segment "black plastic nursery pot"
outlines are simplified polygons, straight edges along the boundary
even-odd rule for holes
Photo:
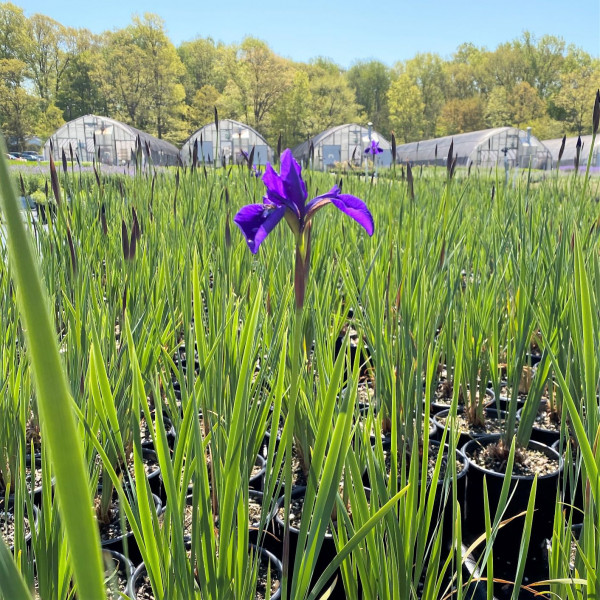
[[[573,524],[579,524],[583,522],[584,510],[584,500],[583,483],[581,471],[581,466],[572,454],[576,452],[570,440],[571,447],[570,462],[565,462],[564,467],[561,473],[560,483],[562,491],[563,500],[563,507],[567,518],[571,517]],[[561,446],[560,439],[553,443],[551,447],[566,461],[565,451],[566,451],[565,443]]]
[[[508,397],[504,396],[500,396],[487,405],[488,407],[498,409],[505,412],[509,411],[512,400]],[[516,398],[517,406],[517,410],[522,409],[524,405],[524,401],[522,399]]]
[[[445,410],[449,410],[450,406],[450,401],[446,402],[434,400],[430,404],[431,414],[434,416],[439,413]],[[486,388],[486,397],[484,401],[484,405],[489,406],[493,406],[494,401],[495,397],[494,391],[490,388]],[[459,403],[458,408],[464,405],[460,404]],[[451,400],[451,397],[448,399]]]
[[[478,439],[489,434],[484,428],[481,428],[468,432],[460,430],[457,446],[460,450],[464,447],[466,443],[474,439]],[[445,423],[444,419],[448,417],[450,410],[447,409],[436,414],[433,418],[436,428],[436,435],[434,439],[441,439],[445,427]],[[486,419],[497,419],[504,420],[507,415],[501,411],[499,415],[496,408],[489,407],[484,409],[484,415]],[[457,416],[464,414],[464,406],[457,406]]]
[[[531,433],[531,439],[550,446],[560,439],[560,422],[557,427],[553,429],[549,429],[541,426],[535,421]],[[549,408],[547,400],[542,399],[540,402],[540,413],[545,408]],[[521,408],[517,413],[519,419],[523,409]]]
[[[119,534],[114,537],[108,537],[100,540],[103,550],[119,553],[125,555],[135,564],[141,560],[141,554],[139,550],[138,544],[131,530]],[[158,495],[152,494],[152,498],[154,502],[155,508],[157,513],[160,513],[162,509],[162,503]]]
[[[35,470],[42,468],[41,454],[35,454],[33,458],[33,468],[32,465],[32,456],[29,454],[25,456],[26,467],[30,470],[26,477],[26,489],[27,495],[31,497],[32,502],[39,508],[42,503],[42,485],[35,485]],[[5,494],[5,490],[2,486],[0,489],[0,498],[3,498]],[[55,480],[52,476],[51,483],[51,487],[53,488]],[[10,495],[10,500],[14,497],[12,493]]]
[[[104,550],[105,578],[106,587],[112,592],[111,598],[121,598],[120,593],[126,593],[126,587],[135,569],[134,563],[121,553],[111,550]],[[123,581],[124,585],[119,585],[119,579]]]
[[[165,415],[163,418],[165,429],[168,447],[172,450],[174,446],[176,438],[176,431],[174,426],[169,418]],[[153,440],[149,439],[141,442],[142,448],[150,450],[155,451]]]
[[[467,477],[465,525],[464,529],[473,537],[485,532],[485,522],[483,493],[484,477],[486,482],[492,523],[498,506],[505,473],[487,469],[474,462],[473,458],[479,450],[499,441],[503,436],[496,434],[469,441],[462,449],[469,462],[469,469]],[[528,446],[528,450],[536,450],[557,461],[557,468],[550,473],[538,477],[535,504],[530,543],[533,552],[544,543],[544,539],[552,536],[552,526],[557,495],[560,486],[559,478],[563,468],[563,461],[556,451],[539,442],[531,441]],[[506,520],[526,511],[534,477],[513,475],[510,482],[509,500],[501,520]],[[494,555],[514,553],[521,541],[525,516],[521,516],[514,519],[499,529],[494,544]]]
[[[337,554],[337,552],[332,533],[326,533],[319,553],[312,578],[311,585],[317,582],[318,579]],[[284,522],[279,513],[284,507],[285,497],[281,496],[275,505],[273,512],[273,521],[275,534],[282,542],[281,548],[283,552],[284,526]],[[290,538],[289,557],[289,565],[290,581],[294,568],[294,564],[299,537],[299,529],[291,525],[289,531]],[[334,599],[341,599],[345,598],[341,575],[339,568],[328,583],[330,586],[337,575],[337,582],[329,598]],[[291,496],[292,502],[297,499],[304,498],[306,491],[306,487],[302,486],[297,486],[292,489]],[[282,555],[277,557],[282,559]]]
[[[452,537],[452,521],[453,517],[452,496],[452,492],[450,486],[444,486],[444,476],[435,483],[436,488],[432,516],[433,522],[441,523],[442,529],[442,539],[443,543],[449,542]],[[458,463],[462,466],[457,468],[456,483],[457,502],[461,509],[461,511],[464,515],[465,503],[466,481],[469,464],[462,451],[457,448],[455,456]],[[441,448],[440,443],[435,440],[430,440],[430,457],[434,451],[436,460]],[[449,448],[446,444],[443,450],[443,468],[448,468],[447,455]],[[430,525],[428,537],[431,538],[435,532],[435,528]],[[435,484],[432,481],[427,483],[429,488]],[[447,480],[451,483],[451,479]]]
[[[266,469],[266,461],[264,457],[260,454],[256,457],[254,465],[259,470],[253,474],[249,479],[249,489],[257,491],[262,492],[264,488],[265,475]]]
[[[359,376],[367,376],[369,368],[373,366],[372,359],[369,349],[366,345],[363,344],[362,351],[360,357]],[[351,364],[354,364],[358,350],[358,345],[351,340],[350,341],[349,345],[350,351]],[[340,336],[336,339],[334,353],[334,360],[337,358],[343,346],[344,336]],[[347,375],[346,366],[344,375]]]
[[[0,498],[0,537],[4,537],[3,532],[4,528],[9,526],[12,517],[12,521],[14,524],[14,498],[10,497],[5,507],[5,502],[4,498]],[[28,519],[29,532],[25,533],[24,540],[27,546],[30,544],[32,536],[32,530],[38,526],[39,514],[40,513],[39,509],[36,505],[32,504],[33,514],[33,522],[32,524],[27,513],[27,507],[24,505],[23,512],[24,516]],[[14,544],[10,544],[9,548],[11,554],[14,550]]]
[[[261,563],[269,566],[271,581],[281,581],[282,577],[282,563],[275,555],[263,548],[260,548],[250,544],[249,549],[252,552],[256,552],[260,553]],[[141,597],[138,598],[138,593],[143,585],[146,574],[146,568],[143,561],[134,571],[129,580],[126,591],[127,596],[132,600],[141,600]],[[280,600],[281,596],[280,586],[270,597],[271,600]],[[149,597],[146,593],[143,600],[147,600]]]

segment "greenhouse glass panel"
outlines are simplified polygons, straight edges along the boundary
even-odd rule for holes
[[[564,150],[560,163],[560,169],[573,169],[577,153],[577,144],[578,136],[566,138]],[[580,168],[586,167],[589,156],[592,139],[591,135],[581,136],[581,145],[579,153],[579,162]],[[543,142],[551,154],[554,169],[558,166],[558,157],[562,141],[562,137],[557,139],[545,140]],[[595,170],[600,170],[600,137],[595,140],[590,167]]]
[[[86,115],[77,118],[67,123],[60,128],[49,138],[44,147],[44,156],[49,159],[52,145],[54,161],[61,160],[63,151],[68,158],[72,149],[82,163],[97,160],[103,164],[122,165],[135,161],[135,149],[139,139],[142,145],[142,157],[145,162],[149,157],[154,164],[160,166],[177,165],[179,154],[177,148],[164,140],[158,139],[145,132],[110,118],[93,115]]]
[[[273,161],[273,151],[262,136],[255,130],[247,125],[230,119],[221,119],[219,123],[218,133],[215,122],[211,122],[194,132],[185,142],[181,151],[181,160],[186,165],[191,165],[193,157],[193,146],[202,139],[202,146],[204,153],[204,160],[208,163],[208,155],[213,162],[216,154],[218,166],[222,164],[223,159],[229,164],[242,164],[245,160],[242,153],[250,154],[251,150],[255,147],[254,164],[265,164]],[[200,151],[198,151],[198,160],[202,161]],[[206,150],[210,143],[210,151]],[[260,152],[260,160],[258,156]]]
[[[372,140],[376,140],[384,153],[379,155],[377,162],[377,166],[388,166],[391,162],[391,144],[377,132],[366,127],[351,123],[331,128],[298,145],[292,152],[296,160],[305,166],[309,165],[309,155],[311,143],[314,147],[314,160],[311,168],[318,170],[349,166],[358,167],[366,164],[367,156],[364,152]]]
[[[456,164],[460,166],[473,166],[486,168],[506,165],[510,167],[531,167],[537,169],[548,169],[551,165],[551,157],[547,148],[531,132],[510,127],[503,127],[427,140],[400,145],[397,149],[397,159],[399,163],[409,163],[413,165],[446,165],[450,147],[453,143],[453,155],[456,159]]]

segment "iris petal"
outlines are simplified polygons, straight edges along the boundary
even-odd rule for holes
[[[279,206],[272,208],[270,206],[262,204],[254,204],[243,207],[234,217],[234,221],[243,233],[249,248],[252,253],[256,254],[260,245],[266,237],[274,228],[284,216],[286,210],[286,206]]]
[[[327,204],[331,203],[363,227],[370,236],[373,235],[374,227],[374,223],[372,215],[364,202],[357,197],[347,194],[342,194],[338,186],[336,185],[327,193],[316,197],[310,201],[306,208],[306,221],[310,220],[318,210]]]
[[[286,198],[295,205],[300,216],[304,215],[304,208],[307,195],[306,186],[301,176],[301,166],[294,160],[291,150],[287,149],[281,154],[281,165],[280,170],[281,176],[281,180],[283,184]]]
[[[372,215],[363,201],[356,197],[348,194],[339,194],[339,195],[331,197],[330,202],[340,210],[354,220],[365,229],[369,236],[372,236],[374,231],[374,223]]]
[[[284,182],[280,175],[275,171],[270,163],[266,163],[265,171],[262,176],[262,180],[266,188],[265,201],[276,206],[287,206],[300,220],[301,214],[295,202],[288,197]]]

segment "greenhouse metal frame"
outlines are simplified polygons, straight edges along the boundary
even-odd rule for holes
[[[251,127],[243,123],[230,119],[221,119],[219,123],[219,133],[218,138],[215,122],[211,122],[194,132],[186,141],[181,150],[181,159],[184,165],[189,165],[193,162],[194,146],[197,142],[197,158],[199,164],[242,164],[246,161],[241,151],[249,155],[254,147],[254,154],[253,165],[264,165],[268,162],[273,162],[273,151],[263,136]]]
[[[560,161],[560,169],[574,169],[577,150],[576,146],[578,138],[578,136],[566,138],[564,151]],[[581,136],[581,146],[579,160],[580,169],[587,166],[592,140],[592,135]],[[542,141],[551,153],[554,168],[558,167],[558,157],[562,143],[562,138],[546,140]],[[596,169],[600,169],[600,137],[596,137],[590,167]]]
[[[119,121],[106,117],[94,115],[85,115],[68,122],[59,128],[46,142],[44,146],[44,156],[48,161],[52,142],[54,160],[61,160],[63,149],[66,156],[70,157],[71,150],[82,162],[90,162],[95,159],[104,164],[113,165],[124,165],[136,162],[135,153],[139,138],[142,146],[142,159],[146,162],[149,150],[152,163],[158,166],[170,166],[177,165],[179,161],[179,151],[175,146],[167,142]]]
[[[453,143],[453,154],[456,158],[456,166],[492,167],[499,166],[541,169],[550,169],[552,165],[552,158],[549,151],[540,140],[531,134],[531,129],[525,130],[512,127],[500,127],[404,144],[397,147],[397,162],[414,165],[446,165],[451,143]]]
[[[372,140],[377,141],[383,152],[375,157],[375,165],[386,167],[391,165],[392,159],[390,142],[379,133],[370,128],[353,123],[333,127],[324,131],[294,148],[292,152],[296,160],[302,164],[308,165],[310,163],[314,170],[324,170],[342,166],[360,167],[368,157],[369,161],[373,160],[370,155],[366,155],[365,151]],[[310,156],[311,141],[314,149],[314,157]]]

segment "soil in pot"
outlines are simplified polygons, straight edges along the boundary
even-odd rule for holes
[[[449,409],[452,403],[453,391],[453,381],[448,379],[441,379],[438,383],[434,394],[434,398],[431,403],[431,411],[434,415],[446,409]],[[485,396],[486,396],[483,402],[486,406],[490,404],[494,401],[495,396],[493,390],[489,389],[486,389]],[[461,387],[458,399],[459,408],[464,404],[464,393]],[[479,388],[476,392],[476,399],[478,402],[480,395]]]
[[[299,536],[299,528],[301,523],[306,487],[296,487],[292,489],[290,513],[290,557],[289,572],[293,573]],[[332,523],[328,523],[327,530],[319,554],[313,574],[311,585],[315,584],[318,579],[337,554],[335,544],[330,527]],[[276,504],[274,514],[275,535],[283,542],[284,536],[284,507],[285,497],[281,496]],[[338,570],[328,583],[329,586],[337,575],[337,582],[330,598],[334,599],[345,598],[341,576]]]
[[[531,441],[527,448],[518,450],[515,460],[509,495],[514,492],[504,513],[503,521],[526,511],[534,475],[538,476],[536,500],[530,542],[533,555],[538,550],[546,537],[551,536],[555,505],[555,501],[559,487],[559,476],[563,467],[562,460],[554,450],[540,442]],[[466,501],[466,520],[465,527],[470,534],[478,535],[485,531],[485,518],[483,512],[483,482],[485,476],[492,521],[499,503],[508,453],[499,435],[490,435],[467,443],[463,450],[470,464],[467,480]],[[494,553],[500,556],[505,551],[510,553],[514,551],[514,546],[522,537],[524,516],[515,519],[501,528],[498,533],[494,545]]]
[[[140,420],[140,430],[141,444],[143,448],[154,449],[154,444],[148,423],[143,415]],[[164,417],[164,423],[167,440],[170,449],[173,448],[176,436],[175,429],[171,421],[166,417]],[[151,426],[155,427],[154,419],[154,415],[152,415],[153,422]]]
[[[13,508],[10,504],[6,510],[4,500],[0,500],[0,535],[5,543],[10,549],[12,551],[14,546],[15,538],[15,517]],[[31,531],[29,519],[25,516],[24,516],[23,523],[23,528],[25,540],[26,542],[31,538]],[[24,509],[24,515],[27,513],[26,509]]]
[[[126,592],[127,584],[134,570],[134,566],[132,562],[120,553],[113,551],[104,551],[105,577],[107,600],[122,600],[123,596]]]
[[[268,597],[272,600],[279,600],[281,596],[280,585],[282,574],[282,569],[281,562],[271,553],[263,549],[250,545],[251,551],[260,553],[261,557],[258,568],[256,591],[255,600],[264,600]],[[147,575],[145,566],[142,562],[137,568],[131,577],[128,583],[127,590],[128,596],[134,600],[156,600],[149,579]],[[267,595],[267,578],[270,573],[270,596]]]
[[[98,495],[94,500],[94,509],[98,523],[102,547],[107,550],[125,554],[134,562],[141,559],[137,543],[130,529],[125,516],[120,512],[119,501],[116,495],[113,498],[106,514],[101,521],[99,516],[101,499]],[[152,495],[157,513],[161,511],[162,504],[159,498],[155,495]],[[128,530],[122,531],[122,520]]]
[[[550,446],[560,438],[561,418],[560,414],[556,411],[551,409],[550,401],[544,397],[540,402],[540,406],[534,424],[531,435],[531,439],[535,440]]]
[[[107,600],[122,600],[126,593],[127,589],[127,585],[135,569],[133,563],[123,555],[117,552],[108,550],[103,550],[104,574],[104,578]],[[39,590],[37,575],[34,579],[34,600],[41,600]],[[79,598],[75,593],[74,600]]]
[[[488,408],[484,409],[484,419],[483,423],[475,425],[470,422],[464,411],[464,407],[460,406],[457,409],[457,417],[456,422],[460,432],[457,447],[462,448],[466,443],[472,439],[476,439],[485,435],[503,433],[505,429],[505,414],[501,412],[498,416],[498,411],[494,408]],[[437,427],[437,436],[440,440],[448,418],[449,409],[440,412],[433,417]]]
[[[31,454],[25,457],[25,488],[28,495],[32,495],[33,501],[38,507],[41,506],[43,474],[41,463],[41,458],[39,455],[35,455],[32,468]],[[6,489],[0,481],[0,497],[4,498],[6,494]],[[11,490],[11,497],[12,499],[14,489]],[[12,489],[16,485],[13,480]]]

